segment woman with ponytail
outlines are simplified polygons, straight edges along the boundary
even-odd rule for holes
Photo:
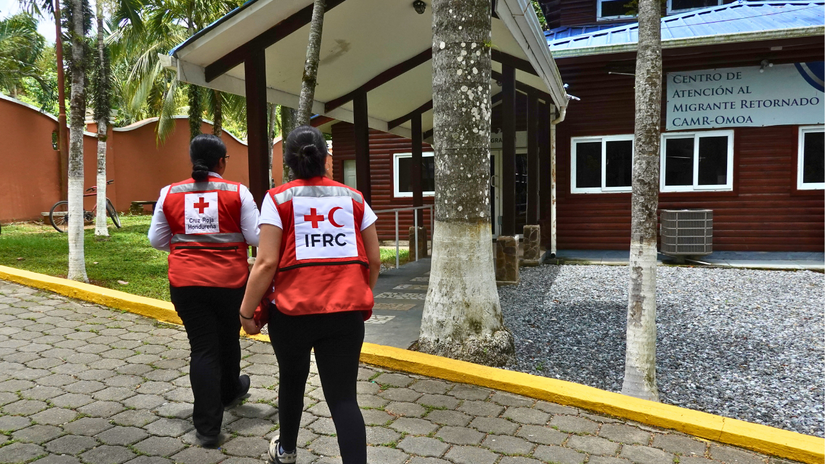
[[[248,276],[247,248],[258,244],[257,222],[258,210],[251,194],[244,185],[223,179],[227,161],[226,148],[219,137],[203,134],[195,137],[190,143],[190,159],[193,165],[191,178],[166,186],[161,190],[148,235],[152,247],[169,252],[169,276],[171,300],[186,329],[191,348],[190,379],[194,397],[193,421],[198,442],[205,447],[215,447],[219,444],[223,410],[238,404],[248,393],[250,383],[248,375],[240,375],[239,321],[236,315],[242,300]]]
[[[380,268],[380,256],[374,214],[360,192],[326,177],[327,146],[323,135],[313,127],[299,126],[286,138],[284,160],[297,179],[269,191],[263,201],[260,222],[260,246],[239,314],[244,330],[250,334],[259,333],[260,327],[253,315],[259,303],[268,306],[270,339],[279,365],[279,386],[278,403],[280,434],[271,440],[268,461],[275,464],[291,464],[296,462],[298,432],[303,408],[303,397],[310,366],[310,353],[313,348],[324,394],[335,426],[343,464],[366,464],[366,441],[364,421],[357,402],[356,387],[360,353],[364,335],[364,322],[372,315],[373,290]]]

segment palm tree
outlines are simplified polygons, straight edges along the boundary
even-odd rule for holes
[[[37,32],[37,20],[29,13],[20,13],[0,21],[0,88],[6,91],[13,97],[17,98],[23,89],[27,78],[36,80],[46,91],[48,86],[38,69],[37,62],[45,48],[45,38]]]
[[[97,136],[98,140],[97,155],[97,177],[96,181],[97,189],[97,212],[95,222],[95,236],[108,236],[106,190],[107,183],[106,166],[106,155],[107,133],[111,110],[111,66],[108,48],[104,40],[104,26],[103,1],[97,0],[96,5],[97,39],[97,54],[92,83],[95,119],[97,123]]]

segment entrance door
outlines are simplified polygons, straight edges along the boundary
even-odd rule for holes
[[[527,219],[527,210],[529,201],[527,197],[527,156],[525,150],[518,149],[516,156],[515,179],[515,222],[517,235],[522,231]],[[502,166],[502,161],[501,150],[492,149],[491,152],[490,169],[491,175],[490,194],[491,202],[491,220],[493,237],[495,238],[500,234],[502,219],[501,213],[502,209],[502,202],[501,195],[502,181],[501,176],[496,174],[501,172]]]

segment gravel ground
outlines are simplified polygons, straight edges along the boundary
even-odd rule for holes
[[[825,436],[825,372],[825,321],[823,311],[825,280],[822,274],[809,271],[798,272],[659,266],[657,280],[657,365],[658,385],[661,402],[821,437]],[[519,285],[498,288],[506,326],[514,333],[517,355],[513,370],[571,381],[620,393],[624,366],[628,271],[626,266],[549,265],[522,269]]]

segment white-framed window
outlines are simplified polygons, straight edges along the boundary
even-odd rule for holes
[[[825,135],[825,126],[805,126],[799,128],[799,139],[797,187],[798,190],[806,190],[825,189],[825,149],[823,146],[823,139]]]
[[[412,197],[411,176],[412,153],[395,153],[393,157],[394,185],[394,197]],[[422,192],[423,196],[434,196],[435,183],[434,180],[434,163],[433,152],[424,152],[422,155]]]
[[[697,9],[721,5],[731,3],[736,0],[667,0],[667,14],[679,13]]]
[[[733,130],[728,130],[716,131],[668,133],[662,135],[661,144],[661,178],[660,191],[665,192],[718,191],[730,191],[733,187]]]
[[[634,135],[615,135],[613,136],[583,137],[571,137],[571,193],[607,193],[632,192],[632,162],[634,151]]]
[[[636,16],[629,13],[630,8],[626,7],[628,0],[597,0],[597,19],[602,20],[617,19],[632,18]]]

